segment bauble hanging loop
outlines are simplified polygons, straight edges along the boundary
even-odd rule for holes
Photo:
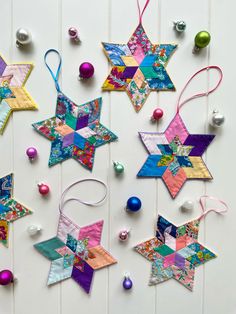
[[[28,45],[32,42],[32,38],[31,34],[27,29],[23,28],[19,28],[16,32],[16,45],[19,49],[20,48],[24,46]]]
[[[182,21],[173,22],[174,26],[174,29],[179,33],[180,33],[184,32],[186,28],[186,24],[185,22],[181,20]]]
[[[0,273],[0,285],[5,286],[10,284],[14,282],[14,276],[12,272],[10,270],[6,269],[4,271],[3,269]]]
[[[141,200],[137,197],[135,196],[130,197],[127,201],[126,207],[126,211],[131,212],[136,212],[140,210],[142,205],[142,204]]]
[[[212,114],[211,115],[210,120],[209,122],[211,126],[216,128],[220,127],[224,124],[225,120],[225,118],[223,114],[222,114],[217,110],[213,110]]]
[[[85,62],[81,64],[79,68],[79,75],[78,79],[80,80],[81,79],[87,79],[91,78],[94,74],[94,67],[91,63],[87,62]]]
[[[68,31],[68,34],[71,40],[75,43],[79,43],[81,41],[79,35],[78,30],[74,27],[70,27]]]
[[[211,38],[211,36],[209,32],[205,31],[201,31],[197,33],[194,40],[195,44],[194,48],[193,49],[193,53],[197,53],[198,52],[202,49],[208,46],[210,42]]]

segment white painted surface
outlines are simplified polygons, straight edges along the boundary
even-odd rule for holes
[[[236,3],[232,0],[222,1],[152,0],[143,19],[143,24],[152,42],[177,42],[180,46],[169,62],[168,69],[178,92],[152,92],[140,113],[136,114],[125,92],[101,93],[101,87],[110,67],[102,50],[100,42],[126,43],[138,23],[136,0],[86,0],[42,0],[38,1],[26,0],[0,1],[1,22],[0,51],[10,61],[34,61],[35,67],[26,86],[40,107],[38,112],[25,111],[16,113],[12,116],[0,141],[1,176],[13,171],[15,175],[15,197],[34,210],[34,214],[11,224],[9,248],[0,247],[0,269],[12,268],[19,281],[13,286],[0,288],[0,314],[65,314],[69,313],[126,314],[173,314],[187,313],[196,314],[236,314],[235,283],[235,261],[236,255],[234,241],[235,235],[236,207],[233,176],[235,172],[231,162],[235,155],[235,119],[236,111],[234,101],[235,67],[234,54],[236,47],[234,36]],[[216,107],[223,111],[226,116],[226,123],[222,129],[216,131],[217,137],[209,148],[205,158],[214,177],[213,182],[189,181],[173,201],[161,180],[149,179],[136,179],[136,174],[147,156],[146,152],[137,135],[137,131],[163,131],[173,116],[177,96],[189,76],[201,67],[210,64],[219,64],[224,70],[224,79],[222,85],[208,100],[202,98],[186,105],[181,112],[191,133],[207,132],[207,114]],[[87,296],[71,279],[48,288],[46,282],[50,262],[36,252],[33,247],[34,242],[45,240],[55,235],[58,217],[58,204],[61,191],[71,183],[83,177],[95,177],[104,180],[109,186],[109,197],[103,205],[95,209],[71,204],[68,211],[76,222],[83,225],[101,218],[105,220],[102,243],[118,260],[118,264],[96,272],[91,295]],[[72,159],[49,169],[47,165],[51,143],[31,129],[31,124],[54,115],[56,100],[56,92],[51,78],[43,62],[43,55],[48,48],[57,48],[62,52],[63,62],[61,81],[63,91],[79,104],[102,95],[103,101],[101,121],[119,136],[119,141],[97,149],[93,172],[89,173]],[[196,270],[194,293],[172,280],[157,286],[147,286],[151,264],[131,249],[134,245],[153,236],[157,213],[161,213],[175,223],[180,224],[199,215],[197,200],[204,193],[214,195],[225,200],[231,209],[226,217],[210,214],[201,225],[200,241],[218,253],[219,257]],[[14,43],[14,35],[17,27],[26,27],[32,31],[35,45],[31,51],[25,52],[18,50]],[[212,36],[211,47],[197,56],[191,54],[194,35],[201,29],[210,29]],[[85,59],[94,63],[96,71],[93,83],[83,84],[77,81],[78,67]],[[138,195],[143,200],[143,210],[138,217],[130,217],[122,210],[126,201],[130,195]],[[83,44],[76,46],[71,45],[67,37],[67,29],[72,25],[79,28]],[[206,88],[214,81],[213,75],[195,81],[188,90],[187,95]],[[51,187],[52,193],[48,200],[41,198],[37,191],[36,182],[45,180]],[[157,105],[164,109],[165,115],[158,127],[150,123],[149,117]],[[123,273],[128,270],[131,274],[135,287],[129,294],[121,289]],[[126,246],[117,241],[117,232],[124,227],[132,227],[132,236]],[[180,37],[172,30],[172,20],[183,19],[188,23],[186,33]],[[33,144],[39,149],[39,160],[34,164],[30,164],[25,155],[25,149]],[[42,233],[35,241],[26,234],[26,227],[32,223],[42,224]],[[196,205],[193,214],[183,214],[178,209],[183,200],[192,198]],[[123,178],[115,178],[111,160],[120,160],[125,164],[126,170]],[[73,195],[79,194],[88,199],[96,198],[101,190],[91,192],[77,188],[73,190]]]

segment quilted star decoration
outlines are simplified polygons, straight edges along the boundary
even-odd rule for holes
[[[100,123],[100,114],[102,103],[102,98],[98,98],[82,105],[78,106],[62,93],[58,93],[56,111],[56,115],[53,117],[37,123],[34,123],[33,126],[40,134],[44,136],[52,142],[51,147],[51,152],[49,160],[49,166],[52,166],[69,158],[73,158],[89,170],[92,170],[96,148],[100,146],[108,143],[117,139],[117,136]]]
[[[193,289],[195,269],[198,266],[216,257],[216,255],[199,243],[198,238],[200,219],[194,220],[178,227],[171,223],[161,216],[158,216],[156,237],[135,246],[135,250],[142,255],[152,263],[151,274],[149,285],[154,285],[165,281],[169,279],[173,278],[190,290]]]
[[[166,185],[172,197],[175,198],[185,182],[189,179],[213,179],[202,158],[203,154],[213,139],[215,135],[193,134],[190,135],[184,123],[179,114],[176,115],[164,133],[156,133],[141,132],[139,133],[142,141],[150,154],[141,169],[136,176],[141,177],[160,177]]]
[[[103,225],[103,221],[99,221],[93,224],[84,227],[80,227],[74,223],[64,215],[60,216],[57,236],[48,240],[34,245],[39,252],[51,261],[51,267],[48,279],[48,285],[50,285],[64,280],[68,278],[71,278],[84,289],[86,293],[90,293],[93,276],[95,271],[102,268],[116,263],[116,260],[100,245]]]
[[[26,90],[24,86],[33,68],[33,64],[29,63],[21,63],[7,64],[0,54],[0,134],[2,134],[7,123],[8,119],[13,111],[24,110],[36,110],[37,106],[30,95]]]
[[[9,223],[32,213],[32,211],[31,211],[25,207],[13,198],[13,174],[10,174],[0,179],[0,242],[4,244],[6,246],[8,246],[8,235]]]
[[[111,72],[105,81],[102,87],[103,90],[109,90],[126,91],[129,96],[134,107],[137,113],[142,108],[150,92],[153,90],[159,91],[160,90],[176,90],[167,72],[165,67],[170,57],[178,45],[170,44],[152,44],[147,36],[141,22],[131,37],[127,44],[120,44],[102,43],[106,54],[112,66]]]

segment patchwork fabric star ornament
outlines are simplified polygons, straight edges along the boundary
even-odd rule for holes
[[[218,213],[226,212],[227,208],[223,210],[211,209],[203,213],[199,218],[179,226],[177,226],[167,220],[159,214],[157,223],[156,236],[135,246],[135,250],[152,263],[150,280],[149,281],[149,285],[155,285],[173,278],[187,288],[192,291],[194,283],[195,268],[216,257],[215,253],[214,253],[198,242],[198,236],[200,221],[210,211],[214,211]]]
[[[30,74],[33,69],[33,63],[20,63],[8,64],[0,54],[0,134],[2,134],[7,123],[8,119],[13,111],[26,110],[36,110],[37,106],[33,99],[24,87],[27,80]]]
[[[150,0],[148,0],[141,14],[138,2],[140,20],[139,24],[127,44],[120,44],[102,43],[105,53],[109,60],[112,66],[111,72],[103,84],[102,89],[111,91],[115,90],[120,91],[126,91],[137,113],[141,109],[151,91],[159,91],[163,90],[174,91],[175,88],[166,70],[166,66],[169,59],[177,47],[177,44],[152,44],[149,39],[142,25],[142,16]]]
[[[140,132],[139,135],[149,154],[150,154],[137,175],[139,177],[153,177],[162,178],[168,189],[172,197],[175,198],[185,182],[190,179],[196,179],[209,180],[213,178],[204,162],[202,156],[216,135],[208,134],[190,134],[187,129],[179,113],[179,110],[185,102],[200,96],[198,94],[185,101],[180,105],[178,101],[177,109],[177,113],[165,131],[166,132],[161,133]],[[199,94],[201,96],[207,95],[215,90],[221,82],[222,75],[216,87],[207,93]],[[215,68],[222,74],[220,68],[213,66],[207,68]],[[197,72],[193,77],[200,72],[205,71],[205,68]]]
[[[55,117],[50,118],[33,124],[33,127],[42,135],[51,141],[51,151],[49,161],[49,166],[52,166],[67,159],[72,158],[79,162],[86,168],[90,170],[93,168],[95,152],[96,148],[113,141],[117,140],[117,136],[100,123],[100,116],[102,104],[102,98],[98,98],[81,105],[77,105],[61,92],[58,83],[58,78],[61,65],[61,58],[56,77],[46,63],[55,82],[58,93],[56,111]],[[56,52],[60,56],[57,50],[51,49],[45,53],[45,59],[49,52]]]
[[[71,278],[84,289],[86,293],[90,293],[94,272],[100,269],[118,262],[101,246],[101,239],[103,226],[103,222],[102,220],[84,227],[80,227],[65,215],[61,212],[58,227],[57,236],[50,239],[34,245],[35,248],[43,255],[51,261],[51,266],[47,284],[49,285]],[[105,184],[101,181],[93,179],[86,179],[72,184],[66,191],[72,186],[83,181],[96,181],[102,183],[105,187]],[[81,200],[73,198],[73,199],[83,203]],[[107,195],[100,201],[95,204],[99,204]],[[83,204],[94,205],[87,202]]]
[[[13,174],[10,174],[0,179],[0,243],[4,244],[7,248],[8,244],[9,224],[9,223],[14,221],[27,215],[32,214],[32,211],[27,208],[13,198]]]

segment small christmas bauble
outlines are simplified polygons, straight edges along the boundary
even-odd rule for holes
[[[4,286],[9,284],[13,282],[14,281],[14,277],[12,272],[11,271],[6,269],[7,270],[2,270],[0,273],[0,285],[3,285]]]
[[[37,149],[33,147],[29,147],[26,151],[26,153],[27,155],[30,160],[34,160],[37,156]]]
[[[74,27],[70,27],[68,31],[68,33],[70,37],[70,39],[76,42],[79,42],[80,40],[78,33],[78,30]]]
[[[114,169],[117,174],[120,174],[124,172],[124,166],[119,162],[114,161],[113,164]]]
[[[34,236],[35,235],[41,231],[41,227],[40,227],[36,225],[30,225],[27,229],[27,231],[30,236]]]
[[[19,47],[27,45],[31,43],[32,39],[31,33],[26,29],[22,28],[19,28],[16,33],[16,46]]]
[[[120,230],[118,237],[119,235],[119,240],[122,241],[127,241],[129,237],[129,231],[127,230],[122,230],[121,232]]]
[[[126,290],[128,290],[132,288],[133,284],[133,283],[129,276],[127,275],[125,275],[123,282],[123,288]]]
[[[206,47],[210,43],[211,37],[210,33],[206,31],[201,31],[197,33],[195,37],[195,45],[196,47],[201,49]]]
[[[87,79],[91,78],[94,74],[94,67],[91,63],[87,62],[85,62],[81,64],[79,68],[79,78],[82,79]]]
[[[225,119],[224,115],[219,112],[218,110],[214,110],[211,116],[210,121],[211,126],[216,127],[221,127],[225,121]]]
[[[152,118],[153,121],[157,121],[163,117],[163,110],[161,108],[157,108],[153,111]]]
[[[174,27],[177,32],[181,33],[185,31],[186,27],[186,23],[183,21],[176,21],[178,22],[174,22]]]
[[[135,212],[139,211],[142,205],[141,201],[138,197],[134,196],[130,197],[127,201],[126,210],[133,212]]]
[[[49,186],[43,183],[39,183],[38,186],[39,193],[42,195],[46,195],[48,194],[50,190]]]
[[[181,205],[181,209],[186,212],[188,211],[192,211],[194,209],[194,205],[193,201],[189,200],[187,200]]]

